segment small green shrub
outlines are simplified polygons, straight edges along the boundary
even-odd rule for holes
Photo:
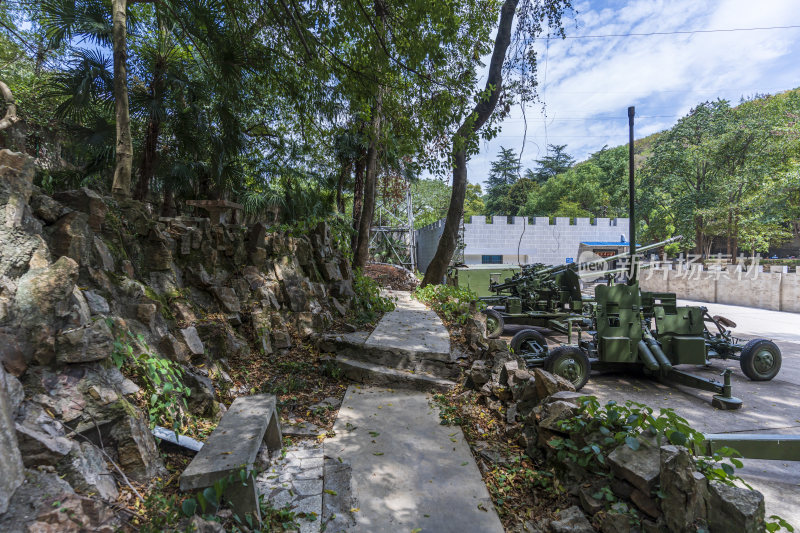
[[[357,269],[354,273],[353,280],[353,288],[355,293],[355,297],[353,303],[353,311],[357,322],[364,324],[373,322],[380,317],[383,313],[391,311],[395,309],[395,303],[391,298],[383,297],[380,293],[381,289],[376,281],[362,274],[361,270]]]
[[[486,306],[477,299],[477,295],[469,289],[446,285],[435,285],[431,284],[417,289],[413,294],[416,299],[428,305],[448,322],[455,322],[459,324],[465,324],[472,316],[471,304],[476,301],[475,310],[480,310]]]
[[[143,388],[147,396],[149,422],[151,427],[160,424],[172,428],[177,432],[187,417],[188,406],[187,399],[190,395],[190,390],[182,381],[183,373],[179,365],[161,357],[152,351],[141,335],[135,335],[127,330],[117,332],[111,356],[112,362],[120,369],[133,376],[135,381]],[[114,329],[114,321],[107,319],[108,325]],[[143,347],[140,351],[135,346]]]

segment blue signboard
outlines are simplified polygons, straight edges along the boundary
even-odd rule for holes
[[[565,261],[566,264],[570,264],[574,262],[574,259],[570,257],[567,257]]]

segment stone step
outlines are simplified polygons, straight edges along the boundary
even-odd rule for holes
[[[345,357],[349,359],[382,366],[419,373],[428,373],[443,379],[457,379],[460,374],[460,368],[456,362],[452,360],[449,353],[421,351],[393,346],[388,346],[367,342],[365,332],[358,332],[350,334],[331,334],[319,336],[316,344],[322,353],[333,353],[340,357]]]
[[[379,385],[395,388],[408,389],[420,391],[431,391],[446,392],[455,386],[456,382],[426,373],[420,373],[392,368],[377,364],[342,356],[338,356],[329,360],[335,363],[343,372],[348,379],[360,383]]]

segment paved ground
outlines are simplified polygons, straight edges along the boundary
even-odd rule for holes
[[[715,361],[710,368],[680,367],[702,376],[721,380],[720,374],[726,366],[733,369],[733,395],[743,400],[743,408],[738,411],[719,411],[710,406],[711,394],[676,385],[663,385],[645,377],[628,374],[594,372],[589,382],[582,390],[598,397],[603,401],[611,399],[619,401],[631,400],[657,407],[671,407],[697,429],[706,433],[726,433],[730,432],[800,434],[800,314],[701,302],[678,301],[684,305],[702,305],[708,307],[711,315],[723,315],[737,323],[734,333],[744,339],[763,337],[773,340],[780,347],[783,357],[782,369],[776,378],[769,382],[752,382],[743,375],[736,361]],[[743,478],[765,495],[767,515],[778,514],[796,526],[800,526],[800,462],[746,460],[744,469],[739,471]],[[518,329],[507,328],[506,335]]]
[[[324,441],[325,456],[348,463],[352,466],[353,490],[358,510],[355,514],[357,523],[351,532],[399,532],[403,531],[475,533],[503,532],[503,528],[460,428],[440,425],[437,407],[430,403],[430,396],[424,393],[351,386],[347,392],[334,427],[335,437]]]
[[[274,508],[281,509],[288,506],[293,512],[304,515],[297,519],[300,533],[319,533],[321,529],[323,490],[323,446],[313,441],[303,441],[287,448],[286,453],[274,460],[268,469],[260,474],[257,479],[258,491],[267,497]]]
[[[437,354],[446,359],[449,358],[450,351],[449,334],[437,314],[418,301],[411,298],[409,292],[403,291],[386,291],[391,296],[397,298],[395,310],[385,314],[365,342],[365,347],[391,350],[400,348],[406,352]]]

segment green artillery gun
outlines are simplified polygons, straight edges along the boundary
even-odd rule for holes
[[[587,327],[594,307],[591,301],[581,293],[581,278],[609,275],[626,271],[625,268],[608,270],[609,265],[614,266],[615,261],[630,261],[630,253],[624,252],[613,256],[579,263],[551,266],[540,264],[525,265],[520,272],[500,283],[494,280],[490,281],[490,290],[495,295],[479,298],[486,304],[487,332],[489,338],[496,338],[501,335],[506,324],[544,327],[563,334],[569,334],[574,326]],[[643,247],[638,250],[643,252],[664,246],[682,238],[679,236]]]
[[[723,383],[692,375],[674,367],[681,364],[704,365],[711,352],[701,307],[679,307],[641,292],[637,281],[626,284],[597,285],[594,304],[588,327],[578,329],[576,342],[572,343],[571,332],[567,344],[559,345],[550,350],[543,335],[536,330],[528,329],[518,332],[512,340],[512,348],[532,367],[539,366],[572,382],[576,389],[582,388],[588,380],[591,368],[614,370],[634,367],[653,377],[716,393],[711,404],[721,409],[739,409],[742,401],[731,396],[731,371],[727,368],[723,373]]]

